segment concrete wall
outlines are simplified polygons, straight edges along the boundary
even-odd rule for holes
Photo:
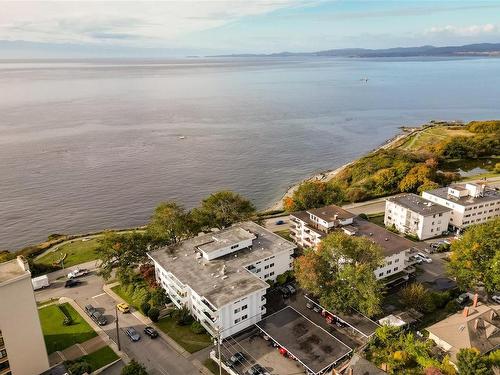
[[[6,283],[0,285],[0,329],[2,333],[12,374],[15,375],[26,375],[39,374],[49,368],[49,363],[44,340],[42,332],[38,313],[31,282],[31,275],[27,273],[21,277]]]

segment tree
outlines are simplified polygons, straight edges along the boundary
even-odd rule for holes
[[[200,229],[209,229],[215,227],[222,229],[235,223],[249,219],[255,213],[255,207],[249,200],[238,194],[230,191],[219,191],[202,200],[200,207],[192,210],[192,215],[193,219]]]
[[[145,301],[141,303],[140,308],[142,312],[146,315],[147,315],[151,308],[151,305],[146,301]]]
[[[405,306],[410,308],[414,308],[420,311],[427,311],[431,306],[432,302],[429,294],[426,288],[420,283],[412,283],[403,288],[401,292],[402,300]]]
[[[105,279],[109,279],[113,270],[116,269],[118,278],[126,283],[135,275],[133,270],[148,259],[147,256],[148,246],[150,242],[149,237],[145,234],[139,232],[135,232],[122,234],[118,234],[114,232],[108,232],[99,240],[99,244],[96,250],[98,257],[101,262],[100,267],[100,273]]]
[[[147,233],[151,239],[152,244],[156,247],[159,246],[170,245],[178,242],[187,237],[192,231],[192,224],[189,216],[183,207],[171,201],[169,202],[162,202],[156,207],[154,212],[147,227]]]
[[[500,216],[488,222],[469,227],[460,239],[453,242],[451,246],[451,252],[450,261],[448,265],[448,271],[450,275],[456,278],[458,284],[463,288],[476,288],[483,285],[487,291],[491,293],[500,290],[500,252],[497,250],[500,249]]]
[[[301,287],[320,298],[320,303],[328,309],[344,311],[355,308],[367,315],[371,316],[380,311],[382,285],[375,277],[374,270],[382,264],[383,259],[380,247],[366,238],[352,237],[340,232],[334,232],[323,239],[317,249],[306,250],[304,254],[295,260],[295,277]]]
[[[480,352],[476,349],[472,348],[470,349],[460,349],[457,355],[457,365],[458,371],[460,375],[488,375],[493,374],[491,367],[485,357],[481,356]]]
[[[89,374],[92,372],[92,368],[90,364],[87,362],[83,360],[77,360],[68,364],[68,368],[69,372],[73,375],[78,375]]]
[[[147,372],[145,367],[141,364],[132,359],[127,365],[123,367],[121,371],[121,375],[148,375],[148,372]]]
[[[154,322],[157,322],[159,319],[160,311],[155,307],[151,307],[148,312],[147,314],[150,319]]]

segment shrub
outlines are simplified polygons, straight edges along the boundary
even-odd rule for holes
[[[455,300],[451,300],[446,304],[445,309],[445,311],[448,313],[452,313],[458,310],[459,308],[459,307]]]
[[[195,321],[191,324],[190,328],[193,333],[197,334],[201,334],[206,332],[205,328],[202,326],[200,322],[196,321]]]
[[[123,367],[121,371],[121,375],[148,375],[148,372],[147,372],[145,367],[141,364],[132,359],[127,365]]]
[[[143,304],[142,302],[140,308],[142,312],[146,315],[148,315],[149,310],[150,312],[151,306],[148,302],[144,301]]]
[[[293,278],[293,272],[290,270],[287,271],[277,276],[276,280],[276,284],[281,285],[283,285],[288,282]]]
[[[157,322],[159,319],[160,312],[157,308],[153,307],[151,308],[150,308],[147,314],[150,319],[154,322]]]
[[[73,375],[82,375],[86,373],[89,374],[93,371],[91,365],[83,360],[78,360],[76,361],[68,362],[67,364],[67,368],[69,372]]]
[[[359,214],[359,217],[365,220],[368,220],[369,219],[367,214],[363,213]]]
[[[177,324],[182,326],[191,324],[193,322],[193,318],[190,314],[189,310],[185,307],[182,308],[174,311],[172,315],[175,320]]]

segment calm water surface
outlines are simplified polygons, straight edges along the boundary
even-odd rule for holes
[[[289,185],[318,171],[336,167],[374,148],[397,133],[399,126],[419,124],[433,119],[462,120],[500,118],[500,59],[390,60],[305,59],[133,61],[0,62],[0,249],[13,249],[42,240],[50,233],[72,233],[145,224],[157,202],[175,199],[190,208],[210,192],[221,189],[231,189],[250,197],[260,209],[280,198]]]

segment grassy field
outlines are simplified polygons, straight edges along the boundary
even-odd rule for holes
[[[81,343],[97,336],[96,332],[90,326],[73,308],[68,302],[62,305],[69,313],[73,320],[73,324],[68,326],[63,326],[64,315],[57,305],[52,305],[39,309],[39,315],[46,345],[49,354],[67,348],[72,345],[77,343]]]
[[[286,230],[282,230],[275,232],[276,234],[289,241],[293,241],[293,240],[290,235],[290,230],[288,229],[284,229]]]
[[[174,340],[188,352],[193,353],[212,345],[212,339],[209,335],[205,333],[201,334],[197,334],[192,332],[189,325],[187,326],[179,326],[173,318],[169,317],[165,317],[160,320],[157,324],[158,328],[160,329]]]
[[[96,249],[98,245],[99,236],[98,237],[87,240],[89,241],[75,240],[73,242],[67,243],[59,247],[56,251],[49,253],[37,260],[35,263],[49,265],[60,260],[65,253],[67,255],[64,261],[64,267],[70,267],[82,263],[97,259]]]
[[[470,132],[465,128],[444,126],[435,126],[427,129],[422,130],[411,136],[401,145],[398,147],[404,150],[411,151],[418,151],[433,144],[435,144],[447,139],[458,136],[472,136],[475,134]]]
[[[118,359],[120,357],[108,346],[106,346],[86,356],[82,357],[82,361],[83,360],[91,365],[93,372],[100,368]]]
[[[203,363],[204,366],[210,370],[213,374],[218,375],[219,375],[219,367],[217,363],[211,359],[209,358],[207,358]],[[223,368],[222,370],[222,374],[225,375],[229,375]]]

